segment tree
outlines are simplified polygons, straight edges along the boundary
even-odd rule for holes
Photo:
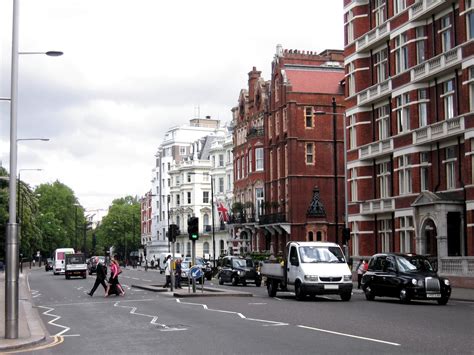
[[[114,247],[115,253],[120,255],[123,260],[128,259],[131,251],[137,250],[140,244],[140,214],[141,208],[137,197],[128,196],[114,200],[109,208],[108,214],[103,219],[96,231],[97,245],[97,250],[102,250],[105,248]]]

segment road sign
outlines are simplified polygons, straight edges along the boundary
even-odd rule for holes
[[[193,266],[190,270],[190,274],[191,278],[196,279],[201,278],[203,275],[203,271],[201,267],[197,265],[195,266]]]

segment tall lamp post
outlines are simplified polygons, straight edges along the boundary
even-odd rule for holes
[[[344,121],[343,125],[344,131],[343,135],[344,163],[344,229],[344,233],[350,232],[348,228],[348,200],[347,177],[347,154],[346,131],[346,117],[345,113],[336,112],[336,103],[334,97],[332,103],[333,112],[319,111],[315,111],[314,115],[333,115],[333,133],[334,145],[335,149],[334,153],[335,185],[335,191],[337,191],[337,147],[336,134],[337,120],[337,116],[342,116]],[[337,192],[335,196],[336,216],[336,244],[338,241],[338,229]],[[346,240],[344,237],[343,242],[346,247],[345,249],[346,257],[348,257],[348,249],[346,244]]]
[[[215,206],[214,201],[214,179],[211,175],[211,208],[212,228],[212,238],[213,258],[213,265],[214,269],[216,266],[215,251],[216,253],[215,246],[215,227],[214,210]]]
[[[17,140],[18,76],[18,59],[20,52],[18,51],[19,27],[19,0],[13,0],[12,37],[11,76],[11,91],[9,99],[1,98],[1,100],[10,100],[10,162],[9,167],[10,171],[9,190],[9,220],[7,225],[6,246],[6,263],[5,286],[5,338],[10,339],[17,339],[19,327],[18,321],[19,299],[19,289],[18,285],[19,271],[19,255],[18,226],[16,222],[16,198],[17,192],[16,188],[17,160]],[[43,54],[57,56],[62,55],[62,52],[25,52],[21,54]]]

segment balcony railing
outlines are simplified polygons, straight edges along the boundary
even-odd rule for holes
[[[380,83],[366,89],[360,92],[357,96],[358,104],[361,105],[365,104],[369,104],[386,96],[389,94],[392,88],[392,83],[391,78]]]
[[[377,213],[390,212],[394,211],[395,207],[395,200],[392,198],[383,198],[385,199],[380,199],[368,201],[365,202],[360,205],[360,213],[363,214],[373,214]]]
[[[474,274],[474,257],[448,257],[444,258],[441,258],[438,267],[438,272],[443,274],[465,276]]]
[[[412,82],[421,80],[438,75],[439,73],[452,67],[460,64],[462,60],[462,48],[459,46],[448,51],[430,59],[421,64],[416,66],[412,69],[410,74]]]
[[[364,146],[359,149],[359,159],[361,160],[365,159],[369,159],[389,153],[393,151],[393,139],[385,139],[387,140],[380,141]]]
[[[465,128],[464,120],[464,116],[459,116],[454,118],[439,122],[437,122],[429,126],[420,128],[413,132],[413,144],[421,144],[426,142],[439,140],[449,136],[456,135],[463,132]]]
[[[264,136],[264,128],[262,127],[257,127],[259,128],[254,127],[250,129],[247,135],[247,138],[258,137]]]
[[[271,224],[282,223],[286,222],[286,215],[283,213],[278,213],[274,214],[262,215],[259,217],[259,224],[262,225]]]
[[[356,51],[366,50],[371,48],[377,45],[382,41],[388,38],[390,33],[390,24],[391,23],[387,22],[383,24],[366,33],[366,34],[358,39],[356,43]]]
[[[438,12],[441,10],[436,8],[444,3],[446,6],[450,6],[450,1],[444,0],[420,0],[413,5],[409,10],[409,20],[412,21],[416,19],[421,19],[424,17],[430,16],[433,12]]]

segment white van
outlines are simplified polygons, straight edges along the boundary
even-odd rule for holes
[[[68,254],[74,254],[75,252],[73,248],[59,248],[55,250],[53,264],[53,271],[54,275],[65,274],[65,255]]]

